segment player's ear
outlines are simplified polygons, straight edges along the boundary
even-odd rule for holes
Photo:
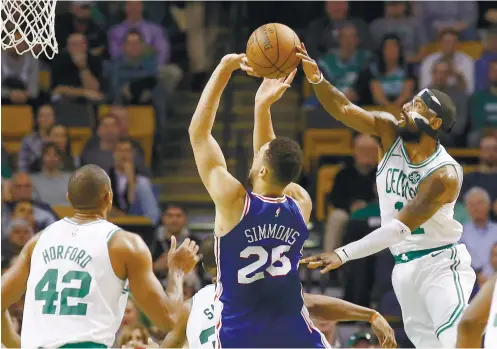
[[[440,128],[442,124],[442,119],[437,117],[434,117],[430,122],[431,127],[436,130],[440,129]]]
[[[261,166],[260,170],[259,171],[258,176],[262,178],[267,175],[268,171],[266,167],[267,166]]]
[[[66,195],[66,199],[69,204],[71,204],[69,194],[67,191]]]

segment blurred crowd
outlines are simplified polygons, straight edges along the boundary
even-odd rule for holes
[[[60,218],[52,207],[67,206],[66,191],[71,171],[84,164],[96,164],[105,169],[111,178],[114,195],[112,217],[131,215],[147,217],[156,227],[147,241],[154,260],[154,270],[163,282],[167,282],[167,253],[172,235],[181,243],[186,237],[199,241],[203,235],[189,230],[186,209],[173,203],[162,209],[152,180],[154,172],[147,163],[142,144],[131,137],[129,106],[142,105],[153,107],[156,117],[156,133],[161,134],[178,88],[196,92],[202,91],[212,67],[215,30],[207,3],[198,2],[114,2],[70,1],[58,6],[56,34],[60,52],[54,60],[34,59],[30,54],[18,55],[14,49],[2,51],[2,105],[30,105],[36,114],[33,132],[22,139],[20,150],[14,157],[2,147],[2,273],[10,267],[29,238]],[[479,159],[466,174],[456,210],[456,219],[464,225],[463,240],[472,256],[478,279],[476,289],[497,270],[497,173],[497,6],[473,2],[423,2],[389,1],[380,4],[376,19],[354,12],[346,0],[318,3],[318,13],[292,26],[304,24],[300,34],[311,56],[318,61],[327,78],[355,103],[397,109],[411,99],[414,93],[424,87],[436,88],[450,95],[457,104],[457,123],[451,134],[441,141],[446,146],[480,148]],[[342,166],[326,199],[330,209],[322,230],[323,250],[328,251],[371,231],[379,222],[379,208],[375,182],[378,148],[375,140],[364,135],[354,137],[352,161]],[[388,270],[394,267],[392,257],[385,251],[376,256],[348,264],[340,283],[345,299],[366,306],[374,305],[393,320],[399,318],[400,310],[394,296]],[[137,309],[131,297],[115,345],[120,347],[132,340],[151,338],[157,341],[164,336]],[[374,338],[366,330],[339,336],[333,323],[317,323],[332,344],[351,347],[376,347]],[[93,132],[78,157],[72,155],[69,128],[76,124],[91,127]],[[199,268],[185,279],[185,300],[210,281],[210,277]],[[111,104],[111,108],[102,117],[81,121],[73,112],[79,106],[94,111],[102,104]],[[302,105],[305,110],[320,108],[317,99],[312,95],[302,95]],[[11,311],[16,326],[21,326],[23,304],[21,300]],[[50,80],[42,82],[40,71],[49,71]],[[405,348],[410,343],[399,341]]]

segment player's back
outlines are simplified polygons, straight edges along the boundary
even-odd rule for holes
[[[303,303],[302,292],[298,268],[304,242],[308,237],[308,231],[298,204],[295,200],[287,196],[278,199],[265,197],[252,193],[248,193],[240,223],[228,234],[220,238],[216,238],[216,253],[218,272],[215,308],[216,310],[218,341],[222,347],[322,347],[322,337],[313,327]]]
[[[497,348],[497,279],[495,282],[489,314],[485,335],[485,339],[484,348]]]
[[[30,272],[26,289],[21,339],[23,347],[56,347],[69,343],[91,342],[111,346],[122,319],[128,295],[127,283],[116,276],[112,267],[108,250],[108,243],[113,235],[121,229],[115,225],[104,220],[98,220],[84,224],[79,224],[65,217],[46,228],[41,234],[32,253]]]
[[[211,284],[201,289],[193,296],[190,314],[187,325],[186,332],[188,344],[189,348],[215,348],[215,330],[214,307],[215,285]]]

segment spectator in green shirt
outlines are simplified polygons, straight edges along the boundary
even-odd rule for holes
[[[319,59],[318,64],[327,78],[334,86],[345,94],[350,101],[357,102],[359,97],[353,87],[357,80],[360,72],[368,66],[371,56],[370,52],[358,48],[359,40],[357,29],[353,24],[347,24],[339,30],[339,48],[326,55]]]
[[[489,88],[485,90],[476,92],[473,94],[470,106],[471,127],[471,131],[468,137],[469,146],[473,147],[477,147],[482,136],[483,130],[487,128],[493,129],[497,129],[497,59],[490,62],[488,71],[489,81]]]

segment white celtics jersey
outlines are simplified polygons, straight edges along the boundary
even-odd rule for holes
[[[490,311],[485,334],[485,338],[484,347],[487,348],[497,348],[497,279],[495,282]]]
[[[392,220],[408,201],[412,200],[416,196],[419,183],[435,171],[445,166],[453,166],[459,178],[460,186],[462,185],[463,175],[462,167],[450,156],[442,145],[438,145],[437,149],[430,157],[420,164],[412,164],[404,147],[402,139],[399,137],[385,155],[379,165],[376,179],[381,215],[382,225]],[[390,247],[392,254],[396,255],[411,251],[438,247],[458,242],[462,233],[462,225],[453,218],[455,201],[443,206],[427,221],[414,231],[403,241]]]
[[[127,282],[120,280],[113,271],[108,251],[108,242],[115,232],[122,230],[115,225],[104,220],[98,220],[85,224],[77,224],[66,217],[52,224],[43,231],[32,253],[31,264],[26,293],[21,337],[22,347],[34,348],[43,347],[58,347],[67,343],[86,342],[96,342],[111,347],[123,316],[128,296]]]
[[[208,285],[197,292],[192,299],[192,306],[186,329],[188,343],[190,348],[216,348],[215,321],[214,314],[215,285]]]

